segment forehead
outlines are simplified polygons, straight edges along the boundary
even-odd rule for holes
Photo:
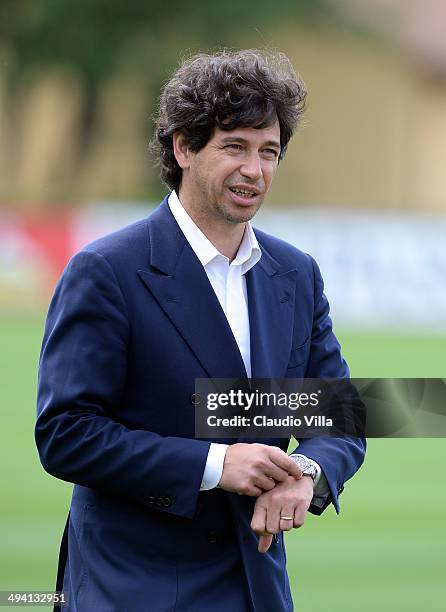
[[[242,139],[252,144],[275,143],[280,147],[280,127],[277,118],[276,121],[270,126],[263,128],[245,127],[241,127],[230,130],[223,130],[217,127],[216,127],[213,135],[213,139],[218,139],[219,141],[233,138],[236,139]]]

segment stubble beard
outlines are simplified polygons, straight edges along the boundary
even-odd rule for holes
[[[234,215],[231,211],[227,209],[225,205],[217,201],[215,204],[215,209],[218,213],[220,218],[222,218],[229,223],[234,225],[237,224],[246,223],[252,220],[260,208],[261,204],[254,209],[250,211],[240,211],[240,214]]]
[[[232,213],[229,207],[229,205],[215,198],[209,188],[206,177],[199,174],[196,179],[196,186],[201,196],[201,199],[204,205],[202,210],[213,211],[215,220],[216,219],[222,220],[231,225],[244,224],[252,220],[260,208],[263,202],[263,197],[258,205],[250,210],[245,210],[241,209],[237,214]]]

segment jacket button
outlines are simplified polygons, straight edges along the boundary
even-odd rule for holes
[[[191,402],[194,406],[196,406],[200,404],[202,398],[200,394],[194,393],[193,393],[190,398]]]
[[[167,508],[168,506],[169,508],[172,504],[172,501],[170,497],[164,497],[162,500],[162,505]]]
[[[207,535],[208,542],[214,544],[212,543],[217,543],[218,539],[218,535],[217,532],[213,531],[210,531]]]
[[[147,498],[147,502],[150,504],[154,504],[155,502],[155,498],[154,496],[150,496]]]

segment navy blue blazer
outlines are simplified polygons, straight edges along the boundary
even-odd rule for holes
[[[58,284],[48,312],[39,369],[36,440],[43,467],[52,475],[75,484],[68,523],[67,551],[63,551],[60,576],[71,599],[69,610],[87,611],[186,610],[202,611],[180,598],[189,587],[217,593],[212,605],[214,611],[227,608],[230,587],[218,585],[218,569],[232,554],[241,556],[252,606],[256,611],[279,612],[292,609],[282,535],[266,554],[257,553],[258,538],[250,528],[255,499],[218,490],[199,492],[210,442],[194,438],[194,409],[192,398],[196,377],[246,377],[243,360],[225,316],[203,268],[172,216],[166,200],[147,218],[94,242],[72,258]],[[246,275],[250,320],[252,376],[257,378],[284,377],[348,377],[348,370],[333,332],[320,272],[313,258],[284,242],[256,229],[263,257]],[[319,462],[332,492],[328,501],[339,511],[338,494],[363,461],[365,446],[363,439],[302,439],[298,451]],[[259,440],[287,449],[288,439]],[[318,514],[323,510],[312,506],[310,510]]]

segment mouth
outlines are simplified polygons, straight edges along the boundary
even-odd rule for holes
[[[229,191],[236,197],[234,198],[236,201],[240,201],[250,203],[257,198],[260,194],[258,190],[254,188],[250,187],[228,187]]]

